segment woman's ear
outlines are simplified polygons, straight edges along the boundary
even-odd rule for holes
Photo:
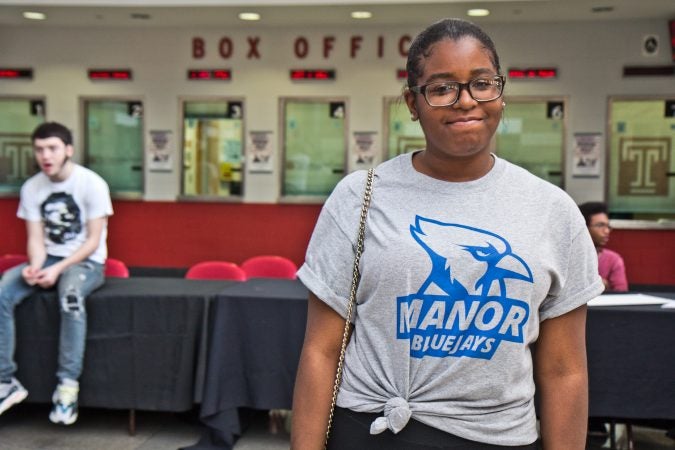
[[[415,93],[406,88],[403,95],[411,115],[411,121],[415,121],[419,119],[415,102],[416,97]]]

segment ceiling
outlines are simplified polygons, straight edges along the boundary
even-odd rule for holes
[[[482,7],[490,10],[490,16],[470,19],[478,23],[594,21],[657,19],[666,21],[675,18],[675,0],[484,0],[480,1],[454,0],[289,0],[125,0],[0,0],[0,25],[78,26],[181,27],[211,26],[218,27],[273,27],[314,27],[352,24],[356,26],[415,25],[430,23],[444,17],[467,17],[466,12],[469,8]],[[257,22],[244,22],[238,19],[237,14],[246,11],[258,12],[263,18]],[[23,11],[38,11],[47,14],[47,21],[34,21],[23,18]],[[356,10],[372,11],[372,18],[358,21],[351,19],[350,13]]]

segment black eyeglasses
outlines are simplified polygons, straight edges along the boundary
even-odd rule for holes
[[[462,83],[454,81],[442,81],[429,83],[424,85],[409,87],[412,92],[422,94],[429,106],[436,107],[451,106],[457,102],[462,90],[466,89],[474,100],[478,102],[489,102],[497,99],[502,95],[505,82],[504,76],[497,76],[490,78],[476,78],[466,83]]]

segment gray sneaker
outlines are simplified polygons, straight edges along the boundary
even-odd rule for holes
[[[53,395],[53,406],[49,416],[50,421],[56,424],[71,425],[78,419],[78,400],[79,386],[77,382],[68,380],[68,382],[61,382],[57,387]]]
[[[7,410],[14,405],[19,403],[27,397],[28,392],[16,378],[12,378],[10,382],[4,383],[0,383],[0,414],[4,413]]]

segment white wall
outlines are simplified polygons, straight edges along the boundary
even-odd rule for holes
[[[405,66],[405,59],[397,51],[398,39],[405,34],[413,35],[427,24],[420,24],[419,28],[380,28],[352,27],[324,29],[285,29],[259,28],[248,29],[126,28],[63,28],[38,26],[6,27],[0,28],[0,67],[33,67],[35,77],[29,81],[0,81],[0,95],[46,96],[47,118],[64,123],[75,131],[76,143],[82,140],[79,96],[137,96],[144,101],[145,129],[170,129],[180,138],[179,98],[197,96],[232,96],[245,98],[246,130],[272,130],[278,147],[278,97],[283,96],[348,96],[349,131],[382,131],[383,97],[401,94],[402,82],[395,79],[395,70]],[[578,132],[606,132],[608,96],[675,94],[675,77],[656,77],[622,78],[623,65],[671,65],[667,23],[666,19],[657,21],[614,21],[535,24],[486,24],[484,28],[496,42],[504,70],[509,67],[553,66],[559,69],[557,80],[535,81],[507,81],[506,95],[562,95],[568,99],[566,149],[566,189],[577,202],[604,198],[605,178],[571,178],[573,133]],[[168,173],[146,172],[146,200],[173,200],[180,192],[180,156],[174,159],[174,170]],[[245,202],[276,202],[278,195],[280,173],[277,169],[274,174],[246,174]],[[337,81],[324,83],[291,83],[288,74],[290,68],[333,68],[337,70]],[[86,76],[88,68],[129,68],[133,70],[133,82],[91,82]],[[188,68],[231,68],[234,80],[228,82],[198,82],[185,79]],[[661,49],[656,56],[642,56],[642,39],[648,33],[660,36]],[[310,41],[310,55],[301,61],[293,54],[293,41],[303,35]],[[218,41],[226,35],[234,44],[234,54],[228,61],[218,55]],[[248,36],[260,36],[260,59],[246,59]],[[206,56],[199,60],[192,57],[192,37],[202,37],[206,43]],[[349,38],[354,35],[364,36],[360,51],[354,59],[349,58]],[[329,58],[323,59],[321,46],[324,36],[335,36],[334,48]],[[377,58],[377,36],[384,36],[384,58]]]

